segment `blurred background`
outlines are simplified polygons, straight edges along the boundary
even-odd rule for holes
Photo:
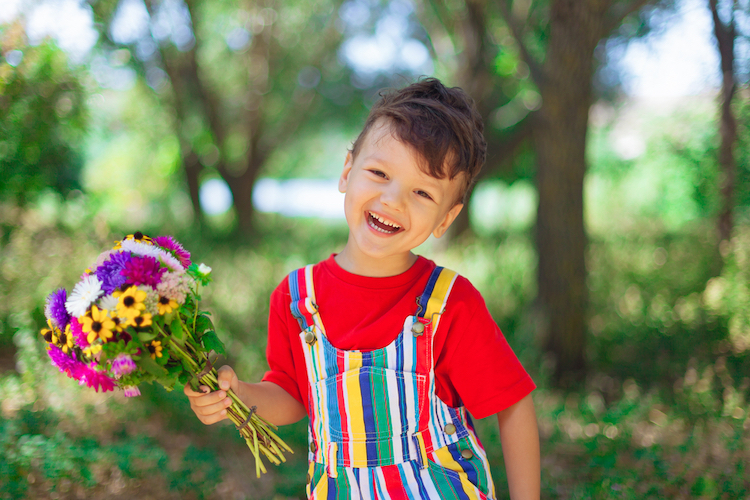
[[[468,277],[483,294],[491,312],[539,388],[534,394],[542,440],[542,498],[750,498],[750,377],[750,44],[750,6],[747,0],[262,0],[0,0],[0,498],[303,499],[306,468],[306,422],[283,428],[280,435],[296,449],[288,462],[255,480],[251,456],[231,426],[204,426],[195,418],[181,392],[146,386],[140,399],[82,389],[50,365],[40,336],[45,296],[60,286],[70,289],[98,254],[127,233],[170,234],[215,271],[205,299],[241,379],[254,380],[263,375],[269,293],[292,269],[325,258],[342,247],[348,235],[336,182],[345,156],[380,88],[405,86],[420,76],[435,76],[472,94],[485,121],[489,158],[467,207],[446,238],[427,242],[416,251]],[[499,499],[508,496],[497,426],[489,419],[477,423],[492,463]]]

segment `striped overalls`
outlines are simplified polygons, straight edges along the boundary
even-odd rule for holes
[[[307,496],[316,499],[482,499],[495,497],[488,461],[465,408],[450,408],[435,395],[433,339],[456,276],[455,272],[438,267],[432,273],[425,289],[415,306],[415,315],[406,318],[401,334],[385,348],[365,352],[339,350],[328,341],[315,298],[311,265],[290,273],[291,308],[302,329],[299,337],[304,351],[308,376],[309,436],[310,447]]]

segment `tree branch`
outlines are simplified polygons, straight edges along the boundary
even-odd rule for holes
[[[540,63],[530,52],[524,40],[524,33],[520,26],[518,21],[512,13],[507,4],[507,0],[495,0],[499,6],[501,14],[509,28],[513,37],[517,44],[523,60],[528,65],[531,76],[537,86],[541,86],[546,78]]]
[[[602,37],[606,36],[619,26],[627,16],[639,10],[653,0],[629,0],[620,2],[612,1],[609,9],[608,9]]]

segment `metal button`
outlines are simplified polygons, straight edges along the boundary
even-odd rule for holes
[[[414,334],[414,336],[419,336],[423,334],[424,330],[424,324],[423,324],[417,320],[412,326],[411,329]]]
[[[311,476],[309,472],[308,471],[307,478],[307,483],[310,483],[311,479]]]
[[[463,459],[469,460],[473,458],[474,456],[473,452],[469,449],[464,449],[461,451],[461,455]]]
[[[456,430],[456,428],[454,424],[450,423],[444,426],[444,432],[449,435],[451,435],[455,434]]]
[[[311,442],[309,445],[310,452],[315,452],[315,446],[314,442]]]
[[[311,328],[306,331],[304,338],[306,343],[310,345],[313,345],[316,341],[317,340],[316,335],[312,329]]]

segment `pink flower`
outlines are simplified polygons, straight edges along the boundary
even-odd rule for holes
[[[126,263],[124,267],[121,271],[121,275],[126,277],[126,283],[136,285],[146,285],[155,288],[161,282],[161,278],[166,269],[161,267],[160,263],[156,258],[149,256],[138,257],[136,256]]]
[[[82,326],[76,317],[72,317],[70,321],[71,331],[73,335],[75,343],[80,348],[84,349],[90,345],[87,339],[88,335],[82,331]]]
[[[105,372],[96,369],[98,365],[94,362],[87,364],[81,363],[73,377],[77,379],[80,385],[85,385],[96,390],[98,392],[100,388],[104,392],[112,391],[115,386],[115,381],[108,377]]]
[[[140,396],[141,394],[139,388],[136,386],[125,386],[123,387],[122,387],[124,394],[127,397],[133,397]]]
[[[152,239],[155,243],[166,250],[172,252],[185,269],[191,265],[190,254],[184,247],[170,236],[160,236]]]
[[[115,375],[115,377],[119,378],[124,375],[130,374],[138,368],[135,363],[129,355],[121,353],[122,354],[118,354],[112,362],[110,372]]]

